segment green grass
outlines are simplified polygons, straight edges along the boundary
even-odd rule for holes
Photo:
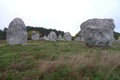
[[[0,41],[0,80],[120,80],[120,43],[114,43],[112,47],[108,48],[94,48],[96,47],[90,48],[86,47],[84,43],[82,42],[77,42],[73,41],[69,42],[58,42],[38,41],[28,41],[27,45],[24,46],[18,45],[11,46],[7,45],[5,41]]]

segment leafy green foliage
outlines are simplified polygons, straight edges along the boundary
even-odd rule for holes
[[[120,33],[114,31],[114,37],[117,41],[120,36]]]
[[[0,32],[0,40],[5,40],[6,38],[6,34],[7,28],[4,28],[3,32],[1,29]]]
[[[74,36],[75,37],[79,37],[80,35],[80,31]]]
[[[63,31],[59,31],[55,29],[48,29],[41,27],[37,27],[27,26],[27,31],[33,31],[33,30],[37,31],[41,33],[41,36],[47,35],[52,31],[54,31],[57,35],[58,37],[59,34],[64,35],[64,32]]]

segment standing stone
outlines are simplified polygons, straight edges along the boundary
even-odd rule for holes
[[[118,39],[120,42],[120,35]]]
[[[70,33],[68,32],[66,32],[63,37],[65,41],[71,41],[72,39],[72,37]]]
[[[21,44],[24,45],[27,43],[27,32],[26,27],[22,19],[18,18],[16,18],[12,21],[11,22],[9,25],[6,35],[6,40],[9,45]]]
[[[81,41],[80,38],[81,37],[77,37],[73,40],[77,41]]]
[[[90,46],[105,47],[111,46],[113,41],[114,41],[113,31],[115,27],[113,19],[90,19],[88,20],[83,23],[82,23],[80,27],[81,27],[81,31],[80,36],[82,36],[84,39],[84,43],[85,41],[86,45]]]
[[[64,40],[61,34],[58,36],[58,40],[63,41]]]
[[[84,37],[81,31],[80,32],[79,40],[84,42]]]
[[[57,36],[55,32],[53,31],[51,31],[48,36],[49,41],[56,41],[57,40]]]
[[[48,41],[49,40],[47,36],[45,34],[42,38],[42,40]]]
[[[34,31],[32,31],[32,34],[31,39],[36,41],[39,40],[39,33],[38,33]]]

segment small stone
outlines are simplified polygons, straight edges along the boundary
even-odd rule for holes
[[[47,36],[45,35],[40,39],[43,40],[48,41],[49,40]]]
[[[31,39],[36,41],[40,39],[39,37],[39,33],[38,33],[34,31],[32,31],[32,34]]]
[[[58,36],[58,40],[63,41],[64,40],[61,34]]]
[[[118,39],[120,42],[120,35]]]
[[[66,32],[63,37],[65,41],[71,41],[72,39],[72,37],[70,33],[68,32]]]
[[[51,31],[48,36],[48,40],[51,41],[56,41],[57,40],[57,36],[55,32],[53,31]]]
[[[77,37],[73,40],[77,41],[81,41],[80,38],[81,37]]]

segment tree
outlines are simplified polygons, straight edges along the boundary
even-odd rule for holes
[[[74,36],[75,37],[79,37],[80,35],[80,31]]]
[[[1,29],[0,32],[0,40],[6,40],[6,36],[7,28],[4,28],[3,32]]]
[[[39,36],[44,37],[42,36],[47,35],[52,31],[54,31],[57,35],[57,36],[61,34],[63,36],[64,35],[64,31],[60,31],[59,29],[59,31],[55,29],[48,29],[41,27],[37,27],[27,26],[27,30],[28,32],[31,31],[37,31],[41,33],[41,35]]]
[[[120,35],[120,33],[114,31],[114,36],[115,40],[119,40],[118,39]]]

